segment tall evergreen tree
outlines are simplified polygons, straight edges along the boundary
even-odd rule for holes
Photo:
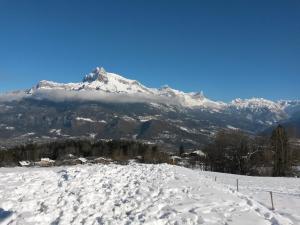
[[[184,146],[181,144],[179,148],[179,154],[180,156],[184,154]]]
[[[289,150],[288,145],[288,139],[287,134],[283,126],[279,125],[273,130],[271,137],[271,147],[274,153],[273,170],[273,176],[286,176],[290,168]]]

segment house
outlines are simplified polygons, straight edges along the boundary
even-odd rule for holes
[[[28,161],[19,161],[20,166],[24,167],[28,167],[32,164]]]
[[[112,160],[111,159],[107,159],[102,157],[99,157],[95,159],[94,158],[93,163],[108,164],[112,162]]]
[[[47,167],[54,166],[55,162],[55,161],[48,158],[41,158],[41,159],[40,161],[35,163],[35,165],[43,167]]]
[[[84,164],[88,162],[89,161],[85,158],[81,157],[77,159],[82,163],[80,164]]]

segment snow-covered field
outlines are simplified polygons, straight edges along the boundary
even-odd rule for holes
[[[7,224],[112,224],[120,225],[125,224],[237,224],[245,225],[251,224],[295,224],[299,223],[299,210],[291,208],[295,207],[299,208],[299,179],[270,178],[240,178],[246,181],[240,185],[242,193],[238,193],[229,185],[234,176],[218,174],[218,181],[214,182],[215,173],[201,172],[170,165],[155,165],[131,164],[126,166],[111,164],[109,165],[84,165],[68,167],[38,168],[0,168],[0,223]],[[289,194],[282,195],[282,200],[287,208],[271,211],[264,197],[256,194],[256,188],[278,190]],[[280,204],[275,197],[275,207]],[[293,202],[289,206],[288,201]]]
[[[271,208],[271,201],[270,192],[272,191],[273,196],[273,200],[275,212],[280,214],[285,217],[289,218],[294,224],[300,224],[300,178],[278,177],[258,177],[244,176],[229,174],[209,172],[202,171],[201,174],[212,179],[216,178],[216,182],[222,184],[230,189],[236,189],[237,179],[239,184],[239,192],[246,195],[255,200],[266,207]]]

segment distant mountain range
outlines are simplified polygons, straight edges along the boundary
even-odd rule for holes
[[[299,121],[300,101],[281,100],[276,102],[260,98],[244,99],[236,99],[228,103],[211,100],[204,96],[202,92],[195,92],[187,93],[173,89],[167,86],[160,88],[148,88],[137,81],[128,79],[116,74],[107,72],[102,68],[96,68],[94,71],[84,76],[82,82],[76,83],[59,83],[42,80],[34,87],[28,90],[11,92],[0,95],[0,142],[3,147],[9,145],[26,141],[78,137],[83,137],[107,139],[135,139],[145,142],[157,143],[171,149],[183,143],[188,148],[195,148],[207,143],[219,129],[241,129],[250,133],[260,132],[280,122],[286,124],[293,129],[297,137],[299,129],[295,121]]]

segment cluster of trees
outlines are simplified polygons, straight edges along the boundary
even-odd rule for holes
[[[293,162],[295,164],[298,158],[299,161],[299,151],[295,151],[289,143],[289,140],[286,132],[283,126],[279,125],[273,130],[271,137],[261,136],[251,136],[239,130],[232,130],[230,131],[226,130],[219,131],[213,142],[204,149],[207,157],[205,163],[206,169],[214,171],[238,174],[258,175],[260,174],[278,176],[286,176],[291,175]]]
[[[287,176],[292,175],[292,166],[300,163],[300,150],[294,147],[297,145],[292,145],[284,128],[280,124],[272,133],[271,137],[263,136],[255,136],[247,134],[239,130],[220,130],[212,143],[208,145],[203,149],[204,155],[200,155],[196,153],[186,153],[182,144],[179,148],[179,156],[187,162],[188,166],[194,166],[199,163],[207,170],[238,174],[259,175]],[[77,140],[72,139],[70,140],[57,141],[46,143],[34,143],[16,146],[6,150],[0,150],[0,166],[15,166],[21,161],[27,161],[36,162],[41,160],[41,158],[48,158],[60,162],[65,160],[67,156],[71,154],[78,157],[93,158],[102,157],[111,159],[120,163],[124,163],[131,159],[135,159],[144,163],[175,163],[171,159],[168,153],[160,151],[157,146],[144,144],[139,142],[120,140],[105,141]]]
[[[131,159],[137,159],[141,162],[148,163],[156,163],[169,162],[169,157],[166,153],[159,151],[158,147],[154,145],[149,145],[137,142],[120,140],[104,141],[77,140],[68,140],[45,143],[34,143],[18,146],[5,150],[0,150],[0,166],[11,166],[18,165],[19,161],[30,161],[34,162],[39,161],[43,158],[49,158],[53,160],[63,161],[69,154],[79,157],[91,158],[102,157],[108,158],[118,162],[125,162]]]

